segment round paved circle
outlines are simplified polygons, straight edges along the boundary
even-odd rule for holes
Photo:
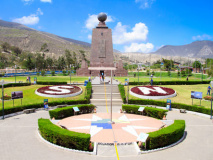
[[[59,98],[71,97],[76,96],[82,93],[82,89],[80,87],[71,85],[56,85],[52,86],[48,86],[42,87],[36,90],[35,93],[40,96],[46,97]]]
[[[164,124],[162,121],[153,118],[140,115],[129,114],[119,113],[113,113],[113,120],[114,124],[109,123],[110,121],[110,114],[106,113],[99,113],[95,114],[84,114],[76,116],[69,117],[59,121],[56,125],[62,125],[66,127],[68,129],[72,131],[84,133],[87,133],[91,135],[91,141],[93,142],[106,143],[112,143],[117,140],[117,143],[125,143],[136,142],[138,137],[141,133],[146,133],[155,131],[160,129]]]
[[[130,94],[136,97],[144,99],[161,99],[170,98],[176,96],[176,91],[170,88],[157,86],[135,86],[137,87],[132,87],[130,90]]]

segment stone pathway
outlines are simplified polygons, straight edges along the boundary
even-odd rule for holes
[[[54,148],[40,140],[37,134],[38,124],[38,119],[42,117],[43,118],[49,118],[49,115],[47,111],[37,111],[36,113],[28,114],[23,114],[13,117],[7,118],[4,120],[0,120],[0,153],[1,157],[0,159],[5,160],[56,160],[60,159],[67,160],[73,159],[74,160],[84,159],[103,160],[116,160],[117,158],[112,146],[97,146],[99,147],[97,156],[93,155],[87,155],[80,153],[69,152]],[[182,114],[177,111],[169,111],[166,119],[174,120],[175,119],[184,119],[186,123],[187,138],[181,143],[171,148],[164,150],[147,154],[139,155],[134,154],[135,150],[133,150],[131,146],[118,146],[118,153],[121,160],[135,160],[142,159],[151,160],[155,159],[162,160],[187,160],[191,159],[196,160],[212,160],[213,154],[212,150],[213,138],[213,124],[211,119],[185,113],[187,114]]]

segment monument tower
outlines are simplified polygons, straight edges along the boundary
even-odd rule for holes
[[[91,70],[89,71],[85,64],[83,65],[84,67],[77,70],[77,75],[81,75],[83,72],[86,76],[88,72],[88,74],[93,76],[97,76],[101,74],[103,74],[109,76],[111,75],[111,71],[109,69],[104,70],[104,67],[115,67],[114,62],[113,52],[112,35],[112,31],[106,26],[105,22],[108,16],[104,13],[100,13],[98,16],[99,23],[97,27],[93,29],[92,34],[91,54],[90,57],[90,67],[92,68],[96,68],[95,70]],[[122,61],[119,61],[119,64],[116,65],[116,70],[113,71],[113,75],[120,76],[127,76],[127,70],[123,69],[123,66]],[[82,64],[85,63],[86,62],[82,62]],[[99,68],[100,70],[97,69]]]

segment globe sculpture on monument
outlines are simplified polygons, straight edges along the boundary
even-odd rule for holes
[[[112,31],[106,26],[105,22],[108,16],[104,13],[100,13],[98,16],[99,23],[97,27],[93,29],[92,36],[91,52],[90,61],[90,69],[88,69],[88,66],[85,61],[82,61],[82,66],[81,68],[77,70],[77,75],[82,76],[98,76],[103,74],[109,76],[111,75],[111,71],[110,71],[109,67],[115,67],[115,71],[114,69],[113,71],[113,75],[118,76],[127,76],[128,72],[128,71],[123,68],[123,66],[122,61],[118,61],[120,62],[115,66],[114,61],[113,52],[112,35]]]

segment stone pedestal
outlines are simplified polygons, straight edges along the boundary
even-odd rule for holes
[[[77,69],[76,72],[77,76],[90,76],[90,71],[88,69],[88,65],[86,61],[84,60],[82,60],[81,67],[82,68]]]

